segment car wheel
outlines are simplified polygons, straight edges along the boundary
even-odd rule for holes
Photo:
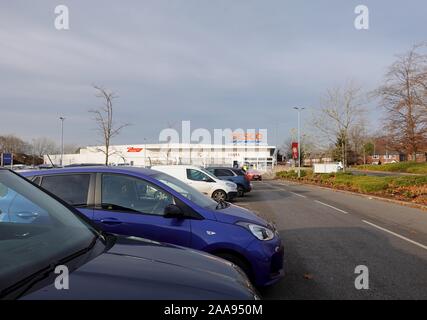
[[[215,255],[228,261],[234,264],[240,268],[248,277],[251,281],[253,278],[253,276],[249,263],[244,260],[241,258],[231,253],[217,253],[219,254],[215,254]]]
[[[214,200],[219,202],[220,201],[226,201],[227,199],[227,194],[222,190],[217,190],[213,192],[212,197]]]
[[[238,194],[239,197],[243,197],[244,195],[244,190],[242,186],[238,186],[237,190]]]

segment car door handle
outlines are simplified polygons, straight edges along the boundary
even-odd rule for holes
[[[114,218],[107,218],[105,219],[101,219],[100,222],[107,225],[117,225],[122,224],[122,221],[119,220]]]
[[[20,212],[16,214],[18,215],[17,216],[21,218],[26,219],[34,218],[38,217],[39,214],[36,212]]]

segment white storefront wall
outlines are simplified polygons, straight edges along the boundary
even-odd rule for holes
[[[128,145],[112,146],[110,151],[109,164],[113,165],[126,164],[137,166],[147,166],[161,164],[190,164],[204,166],[213,165],[232,166],[236,160],[240,166],[245,162],[252,164],[254,168],[262,170],[268,170],[276,164],[273,158],[275,147],[271,146],[219,145],[192,145],[176,144],[172,145],[162,144],[149,144],[145,145]],[[92,164],[103,164],[105,161],[105,154],[101,151],[103,147],[88,147],[80,149],[79,154],[65,154],[63,157],[63,165],[91,163]],[[57,154],[44,157],[45,164],[51,164],[50,160],[56,165],[60,165],[61,155]]]

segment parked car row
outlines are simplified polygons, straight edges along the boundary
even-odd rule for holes
[[[246,193],[250,192],[252,189],[252,185],[248,176],[244,170],[236,168],[218,167],[209,167],[206,169],[217,177],[221,179],[230,181],[236,183],[237,187],[238,196],[242,197]]]
[[[96,227],[83,215],[65,202],[45,191],[9,170],[0,169],[0,298],[5,299],[194,299],[260,299],[245,275],[239,268],[224,260],[201,252],[133,237],[120,236],[107,233]],[[70,285],[69,290],[57,290],[54,284],[56,275],[54,271],[58,265],[65,266],[72,272],[69,279]]]
[[[209,171],[198,168],[185,168],[180,166],[173,169],[158,167],[159,171],[126,167],[82,167],[29,171],[21,173],[34,183],[26,183],[10,171],[2,170],[0,177],[0,228],[8,231],[0,236],[0,260],[7,263],[0,263],[0,297],[15,298],[27,293],[16,294],[14,283],[8,282],[10,286],[3,286],[3,278],[19,280],[17,274],[13,277],[13,261],[23,258],[7,255],[8,246],[19,248],[20,254],[28,250],[28,257],[22,260],[28,264],[22,267],[30,273],[49,259],[48,253],[51,245],[56,254],[70,249],[68,242],[60,238],[66,235],[73,241],[72,229],[77,232],[76,239],[89,231],[97,238],[90,243],[93,248],[99,247],[95,254],[89,254],[92,249],[84,249],[87,263],[73,265],[74,290],[60,294],[46,278],[43,284],[51,286],[40,291],[31,289],[30,298],[68,298],[119,298],[154,299],[252,299],[258,297],[249,280],[257,286],[267,286],[276,282],[283,276],[283,245],[275,227],[249,211],[225,202],[223,198],[212,199],[216,188],[206,189],[205,196],[187,183],[203,182],[223,187],[228,196],[237,190],[237,184],[220,180]],[[40,240],[46,248],[46,253],[30,253]],[[93,285],[96,279],[86,279],[90,273],[103,274],[96,281],[98,289],[84,287]],[[123,274],[136,280],[129,286],[119,278]],[[80,222],[80,226],[67,229],[68,220]],[[56,256],[46,264],[51,266],[64,258]],[[116,287],[123,288],[123,294],[107,290]],[[198,173],[186,169],[202,172],[202,179]],[[117,283],[109,282],[113,276]],[[63,227],[64,234],[57,235]],[[170,289],[179,286],[179,291]]]
[[[153,166],[151,169],[163,172],[176,178],[195,188],[200,192],[212,198],[217,201],[233,200],[238,195],[237,183],[224,181],[210,172],[202,168],[194,166],[178,165],[172,166]]]

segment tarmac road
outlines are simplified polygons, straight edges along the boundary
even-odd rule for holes
[[[261,290],[264,299],[427,299],[427,211],[415,209],[362,196],[354,195],[316,187],[278,181],[254,182],[254,190],[235,203],[255,211],[264,217],[275,222],[285,245],[285,276],[277,285]],[[359,290],[355,289],[355,268],[360,265],[367,266],[369,271],[369,290]]]

